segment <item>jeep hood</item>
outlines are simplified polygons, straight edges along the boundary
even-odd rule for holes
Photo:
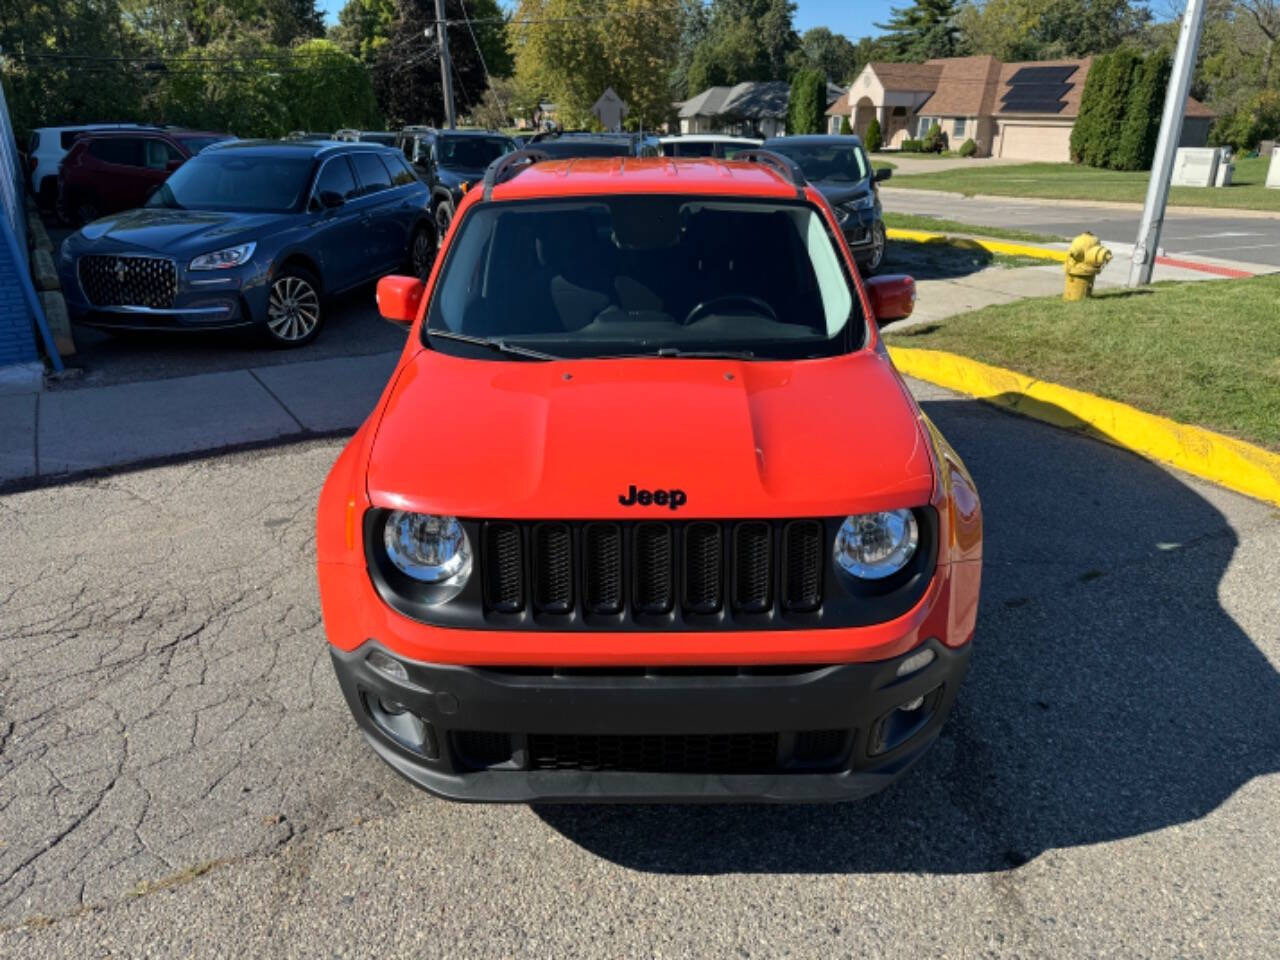
[[[407,361],[394,383],[370,452],[367,487],[374,505],[467,517],[668,519],[835,515],[928,503],[933,489],[933,462],[916,412],[888,360],[870,351],[825,360],[753,362],[685,359],[584,360],[541,362],[463,359],[424,349]],[[650,490],[683,490],[688,500],[677,513],[666,506],[623,506],[618,500],[632,486]]]

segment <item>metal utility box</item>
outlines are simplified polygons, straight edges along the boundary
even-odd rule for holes
[[[1171,181],[1171,186],[1212,187],[1216,182],[1219,159],[1219,151],[1215,148],[1189,148],[1183,147],[1177,149]]]
[[[1270,157],[1271,156],[1266,183],[1266,187],[1280,189],[1280,146],[1272,146]]]

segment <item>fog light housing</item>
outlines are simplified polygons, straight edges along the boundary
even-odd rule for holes
[[[878,719],[871,729],[868,741],[868,755],[875,756],[896,749],[924,730],[933,718],[942,699],[944,687],[940,684],[926,693],[909,698]]]
[[[428,759],[439,759],[438,741],[432,724],[417,715],[402,703],[367,695],[364,699],[366,709],[375,724],[382,733],[401,746]]]

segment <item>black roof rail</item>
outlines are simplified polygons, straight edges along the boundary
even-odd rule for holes
[[[541,150],[525,148],[504,155],[491,163],[486,170],[483,179],[483,200],[490,200],[494,187],[512,179],[529,166],[538,162],[552,159],[551,155]]]
[[[752,149],[735,153],[731,159],[736,162],[748,162],[766,165],[780,174],[796,188],[799,195],[803,196],[804,188],[808,182],[800,166],[792,159],[774,151],[763,149]]]

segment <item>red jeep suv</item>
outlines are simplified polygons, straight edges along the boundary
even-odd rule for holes
[[[232,138],[224,134],[194,131],[141,128],[88,134],[79,137],[62,162],[58,184],[58,211],[64,220],[80,225],[111,213],[141,207],[151,192],[188,159],[212,144]]]
[[[376,753],[413,782],[447,798],[492,801],[605,800],[850,800],[886,787],[936,740],[966,672],[977,611],[982,546],[980,501],[960,459],[915,402],[880,341],[876,323],[911,313],[915,285],[903,275],[861,280],[833,209],[789,159],[754,150],[733,159],[552,158],[533,148],[498,159],[460,204],[430,278],[384,277],[377,290],[381,313],[410,326],[407,344],[377,407],[335,463],[320,497],[316,546],[320,595],[332,659],[347,703]]]

